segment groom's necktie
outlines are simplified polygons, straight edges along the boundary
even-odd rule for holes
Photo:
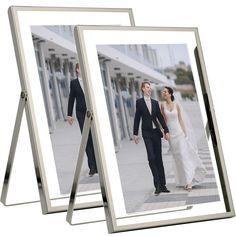
[[[150,114],[151,116],[152,110],[151,98],[149,97],[144,97],[144,99]],[[153,121],[152,123],[153,129],[157,128],[156,127]]]

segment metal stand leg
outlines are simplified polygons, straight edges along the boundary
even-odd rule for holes
[[[13,164],[15,156],[15,153],[19,135],[20,128],[22,120],[24,110],[25,110],[29,132],[33,157],[36,176],[40,198],[40,201],[43,214],[48,213],[51,206],[47,186],[45,179],[45,175],[42,161],[41,162],[38,153],[37,147],[35,140],[35,130],[33,127],[32,116],[30,112],[29,103],[27,93],[28,92],[22,91],[20,97],[14,130],[12,138],[8,160],[4,180],[1,196],[1,202],[5,205],[7,205],[6,202],[8,191]],[[10,204],[13,205],[23,204],[24,203]],[[26,203],[32,203],[37,201],[31,202],[23,202]]]
[[[51,206],[51,200],[57,200],[65,198],[65,197],[50,199],[47,182],[43,160],[41,154],[40,147],[36,137],[37,135],[36,128],[33,121],[32,113],[29,102],[28,97],[26,92],[21,92],[15,124],[14,130],[11,143],[7,165],[5,173],[4,181],[1,196],[1,202],[6,206],[6,202],[12,169],[13,164],[15,156],[15,153],[19,135],[20,128],[24,111],[25,109],[30,139],[34,165],[38,188],[42,212],[43,214],[54,213],[60,212],[67,211],[68,205]],[[75,180],[77,180],[73,186],[74,195],[72,194],[75,200],[76,189],[75,186],[77,186],[79,175],[81,170],[82,162],[88,137],[90,127],[92,119],[92,115],[88,110],[87,117],[83,131],[82,141],[79,153],[79,157],[77,165]],[[102,206],[102,201],[93,201],[95,202],[87,203],[73,204],[72,209],[82,209],[98,207]],[[13,204],[9,205],[16,205],[37,202],[39,201],[32,201],[28,202]]]
[[[80,146],[78,158],[75,171],[72,187],[67,214],[66,220],[71,224],[72,224],[73,210],[74,212],[75,207],[76,195],[78,186],[79,178],[81,171],[81,169],[82,165],[88,138],[89,133],[93,117],[93,114],[89,111],[87,111],[87,114],[83,130],[82,135],[81,145]],[[104,207],[101,205],[94,205],[94,207]]]
[[[206,97],[205,97],[207,94],[206,89],[204,84],[203,73],[200,61],[200,59],[198,50],[197,46],[194,51],[195,58],[197,66],[197,68],[199,76],[201,87],[203,95],[204,102],[206,102]],[[210,137],[210,131],[209,122],[207,121],[205,128],[206,133],[207,137],[208,140]],[[209,104],[208,104],[204,107],[207,109],[206,111],[208,114],[209,110]]]
[[[40,195],[40,199],[42,210],[44,214],[48,213],[48,208],[49,210],[50,206],[48,195],[44,194],[41,193],[43,188],[44,191],[46,186],[42,187],[42,175],[39,171],[40,167],[40,162],[38,158],[36,156],[36,150],[35,152],[36,147],[34,143],[33,142],[34,131],[32,129],[32,121],[31,117],[29,113],[28,98],[26,91],[22,91],[20,97],[16,119],[12,139],[6,170],[4,180],[1,196],[1,202],[5,205],[7,205],[6,202],[10,180],[15,154],[17,144],[23,115],[24,109],[26,112],[26,116],[29,130],[31,145],[32,150],[34,159],[34,163],[38,185],[38,187]],[[22,203],[19,203],[15,204],[10,204],[13,205],[24,204]],[[24,202],[27,203],[33,203],[31,202]],[[45,181],[44,180],[44,185],[45,185]],[[36,202],[38,201],[33,201]]]
[[[14,160],[17,143],[19,135],[20,128],[23,115],[23,111],[24,111],[27,100],[27,95],[25,92],[21,92],[18,108],[15,124],[12,138],[9,155],[6,169],[5,174],[3,186],[1,196],[1,202],[5,205],[6,205],[6,201],[9,185],[11,175],[12,167]]]

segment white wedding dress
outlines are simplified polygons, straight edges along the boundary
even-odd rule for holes
[[[166,104],[164,104],[164,113],[166,118],[166,122],[169,130],[170,137],[169,141],[170,149],[173,159],[173,165],[175,174],[176,186],[185,186],[191,184],[192,186],[201,183],[205,177],[206,173],[206,170],[203,165],[201,160],[198,155],[197,151],[193,144],[188,137],[186,137],[180,125],[178,117],[177,104],[175,103],[172,111],[167,109]]]

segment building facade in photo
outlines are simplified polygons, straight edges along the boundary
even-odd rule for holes
[[[158,51],[150,45],[135,45],[105,45],[97,47],[98,56],[107,104],[111,127],[114,139],[114,144],[118,152],[123,139],[132,139],[133,121],[134,117],[136,100],[142,96],[140,88],[141,84],[144,80],[150,81],[153,89],[152,95],[154,99],[160,100],[163,86],[168,85],[173,87],[175,85],[174,80],[169,78],[163,71],[159,69],[159,58]],[[57,122],[62,122],[67,120],[67,107],[70,81],[75,78],[75,65],[78,61],[75,43],[73,36],[73,26],[33,26],[31,29],[40,80],[50,132],[53,133],[57,126]]]

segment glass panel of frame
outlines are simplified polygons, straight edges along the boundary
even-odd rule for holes
[[[110,232],[181,223],[229,217],[234,215],[234,211],[224,163],[222,150],[215,118],[198,32],[196,28],[166,28],[144,27],[107,27],[77,26],[75,35],[78,54],[81,62],[81,71],[86,94],[86,101],[94,116],[92,131],[97,144],[96,151],[99,158],[99,169],[108,228]]]
[[[78,60],[74,38],[74,25],[78,24],[89,25],[118,25],[129,26],[134,24],[132,13],[131,9],[114,9],[46,7],[10,7],[9,14],[19,72],[22,91],[26,92],[28,97],[27,101],[26,112],[28,124],[30,131],[33,145],[34,159],[41,201],[45,201],[43,208],[45,213],[63,210],[67,209],[69,195],[73,178],[75,164],[77,160],[81,137],[81,132],[76,117],[76,109],[73,109],[73,103],[69,115],[68,110],[68,105],[69,95],[71,91],[70,86],[71,81],[77,80],[77,76],[75,67]],[[90,175],[87,161],[84,161],[79,189],[78,198],[81,208],[84,208],[102,204],[98,175]],[[68,115],[74,117],[75,122],[71,126],[68,122]],[[27,194],[27,199],[36,200],[34,195],[30,191]],[[27,163],[22,162],[22,172],[27,167]],[[19,182],[13,181],[11,186],[19,185]],[[29,185],[27,189],[32,189]]]

